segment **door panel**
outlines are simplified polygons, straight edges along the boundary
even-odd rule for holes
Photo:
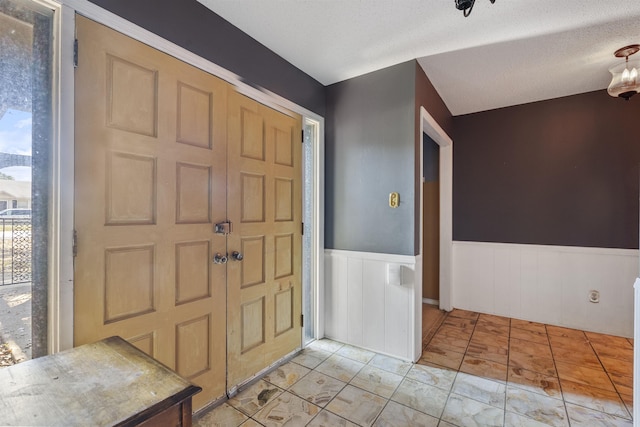
[[[113,335],[120,335],[204,389],[194,400],[195,409],[225,394],[226,325],[226,267],[211,262],[214,253],[226,253],[226,237],[213,233],[213,223],[226,220],[226,126],[227,84],[208,74],[78,15],[79,63],[76,73],[75,223],[78,234],[78,252],[75,264],[75,346]]]
[[[228,172],[229,194],[240,195],[228,199],[229,217],[233,224],[233,230],[228,239],[228,250],[241,252],[244,257],[242,261],[229,260],[228,268],[228,386],[232,387],[250,378],[264,368],[299,347],[301,343],[301,118],[291,117],[268,108],[238,93],[230,93],[228,108],[228,157]]]
[[[301,345],[301,118],[279,113],[238,94],[219,79],[84,18],[78,16],[79,66],[76,71],[75,221],[78,234],[78,252],[75,265],[75,345],[79,345],[117,334],[202,387],[203,391],[194,398],[195,409],[224,395],[225,389],[241,383]],[[214,234],[214,224],[228,219],[234,224],[230,235]],[[228,264],[212,264],[213,255],[226,253],[230,255]],[[244,254],[243,260],[233,260],[233,250]]]

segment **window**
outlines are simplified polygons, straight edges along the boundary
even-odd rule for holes
[[[8,319],[0,319],[1,327],[14,329],[2,331],[4,336],[11,336],[25,358],[36,357],[47,354],[48,213],[48,187],[50,172],[50,152],[52,133],[52,43],[53,11],[38,3],[26,0],[0,0],[0,200],[0,207],[4,213],[0,214],[0,231],[2,239],[0,297],[11,298],[13,306],[8,313],[0,312],[0,316],[13,316]],[[11,284],[11,295],[7,297],[9,284]]]

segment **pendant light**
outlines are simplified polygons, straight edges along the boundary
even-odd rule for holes
[[[614,53],[615,57],[621,58],[625,57],[625,63],[617,65],[609,70],[612,75],[612,80],[607,90],[610,95],[614,97],[619,97],[628,101],[631,97],[640,91],[640,60],[628,61],[630,56],[640,51],[640,45],[634,44],[619,49]]]

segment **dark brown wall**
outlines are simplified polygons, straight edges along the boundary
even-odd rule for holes
[[[484,112],[454,117],[453,236],[454,240],[619,248],[638,248],[638,222],[640,139],[636,126],[640,119],[640,99],[632,99],[628,102],[612,98],[604,90],[572,96]]]
[[[415,98],[416,102],[416,136],[418,141],[422,142],[422,137],[419,133],[420,125],[420,106],[423,106],[450,137],[453,131],[453,116],[417,61],[414,61],[416,69],[416,94]]]
[[[418,194],[422,185],[420,171],[420,146],[423,142],[423,136],[420,132],[420,106],[424,107],[428,112],[449,136],[453,136],[453,116],[417,61],[414,61],[416,69],[415,76],[415,142],[415,174],[414,172],[416,194]],[[423,220],[420,216],[420,202],[415,203],[415,229],[419,231],[419,222]],[[415,241],[416,255],[419,251],[419,233],[415,233]],[[420,198],[416,196],[416,201]]]
[[[324,97],[324,86],[222,18],[194,0],[89,0],[108,10],[240,76],[249,84],[265,88],[318,114],[324,116],[325,112]]]

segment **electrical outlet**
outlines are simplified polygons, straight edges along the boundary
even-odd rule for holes
[[[590,292],[589,290],[589,301],[592,303],[599,303],[600,297],[599,291],[595,290],[591,290]]]

